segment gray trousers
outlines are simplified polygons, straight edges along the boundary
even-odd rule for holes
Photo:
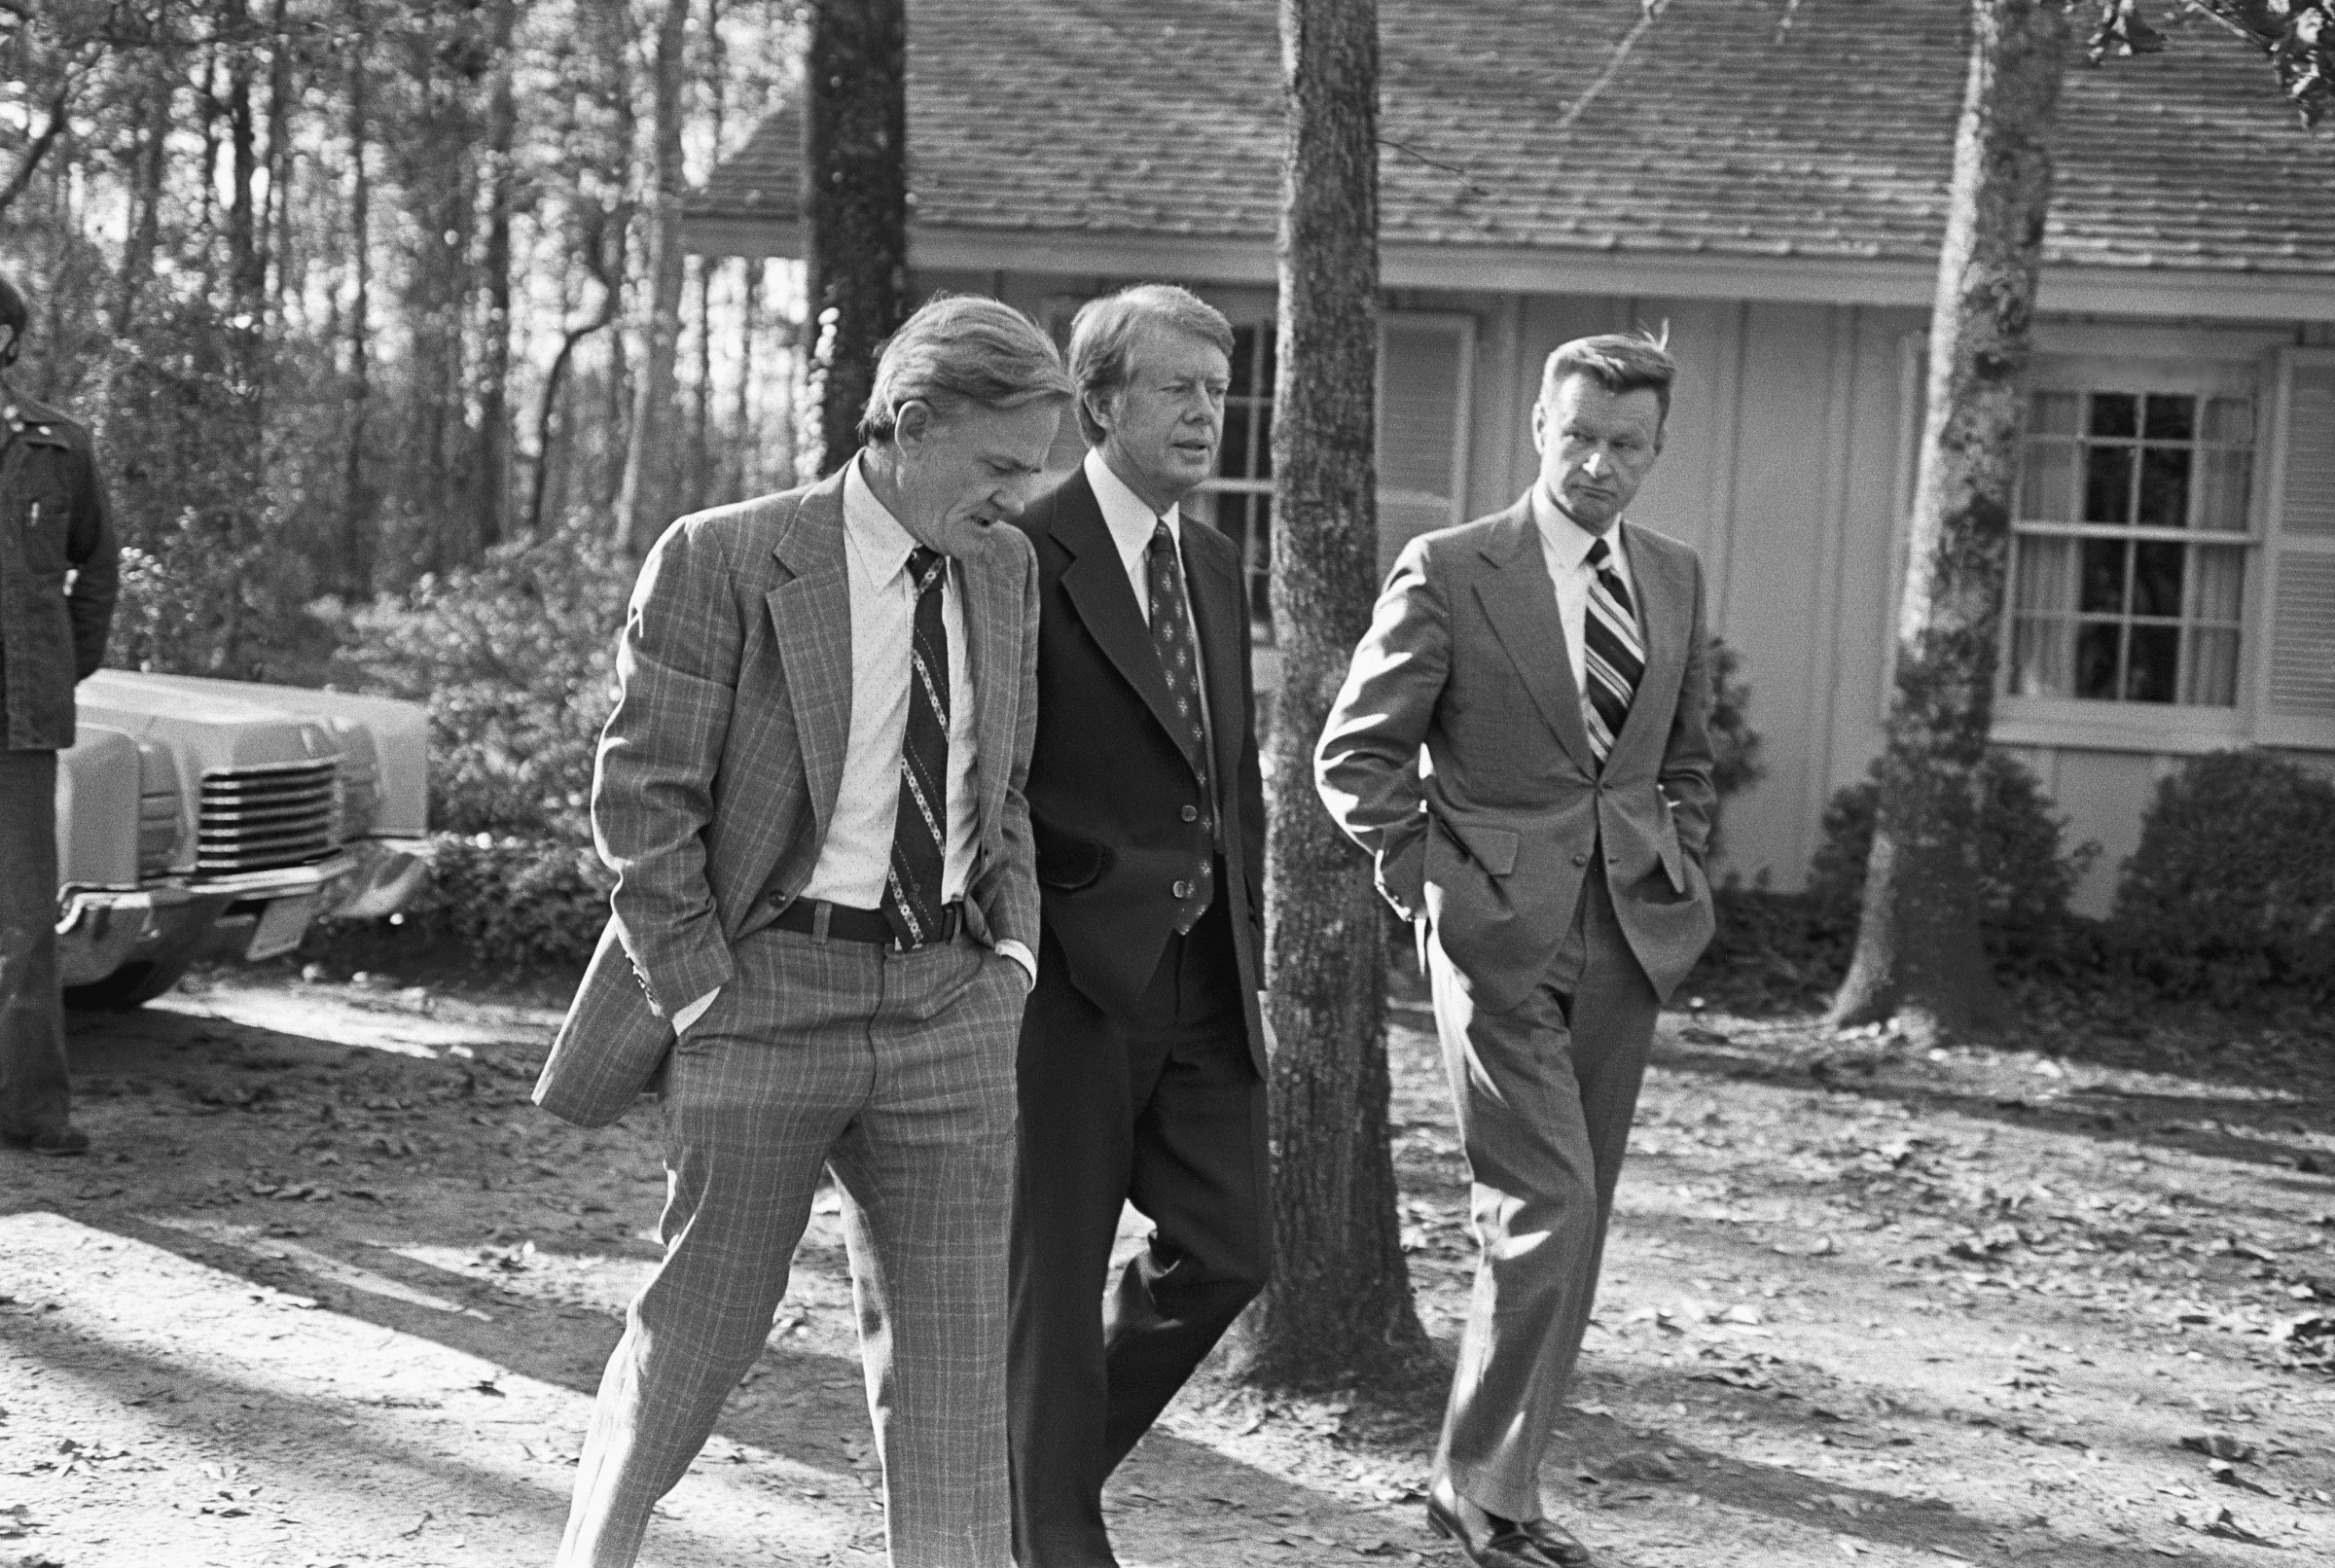
[[[1481,1256],[1434,1469],[1458,1492],[1492,1514],[1519,1520],[1542,1516],[1537,1475],[1591,1315],[1608,1220],[1660,1001],[1618,923],[1601,870],[1592,867],[1575,925],[1538,988],[1513,1011],[1491,1013],[1475,1008],[1439,942],[1427,942],[1435,1016],[1472,1181],[1472,1215]]]
[[[724,1401],[765,1346],[825,1164],[841,1185],[874,1436],[882,1467],[891,1560],[896,1568],[1006,1568],[1011,1559],[1006,1402],[1007,1262],[1016,1158],[1015,1049],[1024,988],[1019,966],[965,938],[913,954],[770,928],[737,943],[734,978],[673,1051],[664,1088],[668,1198],[662,1224],[666,1257],[632,1305],[599,1389],[558,1562],[561,1568],[624,1568],[634,1560],[653,1507],[680,1479],[710,1434]]]
[[[55,841],[56,754],[53,751],[0,751],[0,1134],[21,1137],[64,1129],[71,1121],[56,939],[58,870]]]

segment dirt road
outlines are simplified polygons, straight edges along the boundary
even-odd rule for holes
[[[1548,1503],[1618,1565],[2049,1560],[2066,1568],[2145,1562],[2335,1564],[2335,1042],[2316,1028],[2128,1027],[2122,1035],[2034,1035],[2046,1052],[1916,1054],[1893,1041],[1691,1013],[1670,1017],[1643,1104],[1578,1408],[1544,1477]],[[624,1301],[649,1269],[662,1185],[650,1113],[597,1134],[563,1127],[524,1103],[554,1015],[514,996],[304,983],[283,972],[216,979],[135,1016],[76,1018],[72,1045],[96,1155],[79,1161],[0,1156],[0,1567],[546,1563],[593,1391]],[[1343,1399],[1276,1403],[1214,1379],[1189,1389],[1112,1490],[1124,1556],[1154,1568],[1457,1559],[1419,1526],[1431,1411],[1366,1412]],[[713,1445],[665,1507],[645,1560],[700,1567],[878,1562],[880,1539],[838,1217],[822,1203],[767,1356],[728,1408]],[[1462,1176],[1424,1014],[1399,1007],[1393,1048],[1408,1241],[1422,1319],[1440,1339],[1455,1333],[1471,1262]]]

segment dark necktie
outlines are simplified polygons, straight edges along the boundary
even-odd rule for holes
[[[943,614],[947,560],[936,551],[917,548],[909,556],[909,573],[916,592],[911,652],[911,695],[901,758],[901,786],[888,873],[880,908],[902,946],[916,946],[937,939],[942,930],[944,855],[948,828],[949,736],[951,683],[948,644]]]
[[[1213,804],[1197,645],[1188,612],[1180,561],[1174,538],[1164,519],[1157,523],[1147,553],[1149,624],[1155,647],[1176,713],[1177,741],[1196,776],[1202,801],[1200,826],[1209,838],[1189,876],[1173,883],[1176,931],[1187,934],[1206,910],[1212,899]]]
[[[1593,571],[1583,632],[1586,670],[1584,714],[1594,754],[1602,766],[1624,726],[1644,668],[1644,654],[1630,591],[1612,565],[1609,539],[1599,536],[1584,557]]]

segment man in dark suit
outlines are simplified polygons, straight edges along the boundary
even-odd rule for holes
[[[1103,1483],[1267,1277],[1270,1257],[1265,1028],[1260,1008],[1264,807],[1254,724],[1248,616],[1237,548],[1223,534],[1181,514],[1179,503],[1214,471],[1234,338],[1223,315],[1180,288],[1145,284],[1087,304],[1074,320],[1069,359],[1088,453],[1081,467],[1034,499],[1019,522],[1036,546],[1040,594],[1039,724],[1028,787],[1042,905],[1039,975],[1023,1025],[1019,1068],[1023,1144],[1012,1259],[1011,1412],[1017,1556],[1023,1568],[1110,1568],[1115,1562],[1099,1505]],[[1098,1304],[1124,1203],[1132,1201],[1155,1226],[1151,1237]]]
[[[557,1563],[563,1568],[627,1568],[652,1514],[704,1443],[726,1397],[765,1346],[824,1166],[842,1189],[893,1568],[999,1568],[1012,1543],[1005,1405],[1008,1232],[1015,1167],[1014,1043],[1034,962],[1038,899],[1023,783],[1035,729],[1036,577],[1026,539],[1002,523],[1035,485],[1072,388],[1054,344],[1023,315],[990,299],[933,300],[885,344],[861,427],[868,445],[827,481],[677,520],[645,560],[619,649],[620,699],[600,743],[592,812],[600,854],[618,873],[612,917],[536,1087],[538,1104],[586,1127],[613,1122],[653,1080],[662,1087],[668,1183],[662,1265],[634,1301],[601,1384]]]
[[[1571,1533],[1541,1515],[1537,1472],[1590,1317],[1610,1207],[1658,1010],[1708,942],[1713,920],[1704,863],[1713,801],[1702,570],[1693,550],[1622,516],[1659,454],[1675,366],[1656,343],[1619,335],[1573,340],[1551,355],[1532,416],[1539,482],[1504,513],[1415,540],[1398,558],[1326,726],[1317,754],[1318,793],[1335,818],[1376,860],[1380,888],[1402,915],[1422,922],[1436,1018],[1471,1176],[1481,1262],[1428,1497],[1429,1523],[1483,1568],[1577,1568],[1593,1559]]]

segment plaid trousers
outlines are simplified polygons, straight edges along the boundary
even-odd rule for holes
[[[765,1346],[825,1163],[843,1188],[846,1237],[894,1568],[1007,1568],[1011,1557],[1006,1404],[1007,1262],[1016,1158],[1015,1047],[1024,989],[1019,966],[966,938],[915,953],[767,927],[737,943],[735,978],[673,1049],[664,1091],[668,1196],[662,1224],[666,1257],[634,1302],[598,1390],[558,1568],[629,1568],[655,1504],[679,1480],[709,1436],[724,1401]]]

